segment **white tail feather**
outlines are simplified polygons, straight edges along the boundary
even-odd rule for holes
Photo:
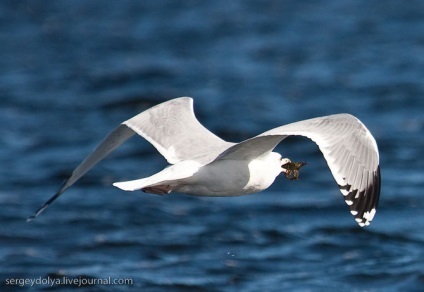
[[[149,184],[149,178],[145,178],[143,179],[133,180],[129,181],[117,182],[113,183],[113,187],[114,186],[125,191],[132,191],[139,190],[143,188],[151,185],[151,181]]]
[[[123,190],[128,191],[133,191],[142,189],[148,187],[163,184],[176,184],[176,181],[190,177],[195,173],[196,173],[200,166],[200,164],[194,161],[185,161],[177,164],[172,165],[153,175],[149,177],[135,180],[121,182],[117,182],[113,183],[114,186]]]

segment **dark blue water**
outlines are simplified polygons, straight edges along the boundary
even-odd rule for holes
[[[67,278],[71,279],[132,278],[133,285],[114,286],[96,285],[91,290],[208,291],[421,291],[424,286],[424,162],[424,1],[183,1],[64,1],[2,1],[0,5],[0,260],[1,290],[8,288],[7,279]],[[159,170],[167,164],[149,143],[138,137],[131,140],[88,174],[30,225],[25,221],[59,186],[62,181],[105,135],[122,121],[158,103],[179,96],[194,96],[197,116],[204,125],[225,139],[237,142],[288,122],[334,113],[347,112],[358,116],[376,137],[380,150],[382,177],[382,194],[376,217],[369,228],[360,229],[351,216],[317,147],[307,139],[288,139],[277,148],[283,155],[309,164],[302,171],[300,181],[289,181],[281,177],[266,192],[237,198],[198,198],[181,195],[159,196],[119,191],[110,184],[114,181],[139,178]],[[38,284],[37,289],[49,288]]]

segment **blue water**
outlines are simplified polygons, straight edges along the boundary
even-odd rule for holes
[[[18,287],[7,285],[6,279],[59,278],[65,276],[71,279],[132,278],[133,285],[112,286],[92,285],[89,290],[183,291],[421,291],[424,286],[424,163],[424,1],[184,1],[63,1],[0,1],[0,263],[1,289]],[[270,189],[261,193],[237,198],[200,198],[181,195],[158,196],[140,193],[127,193],[113,187],[111,182],[144,177],[161,169],[166,163],[150,144],[138,137],[132,139],[89,173],[31,224],[24,220],[56,191],[62,181],[108,132],[122,121],[158,103],[179,96],[194,96],[196,114],[204,125],[226,140],[237,142],[288,122],[335,113],[348,112],[360,118],[374,135],[379,145],[382,176],[381,199],[375,219],[369,227],[362,229],[355,223],[317,147],[307,139],[288,139],[277,148],[283,155],[309,164],[302,171],[300,181],[289,181],[280,176]],[[70,285],[56,287],[66,290]],[[49,288],[38,284],[37,289]]]

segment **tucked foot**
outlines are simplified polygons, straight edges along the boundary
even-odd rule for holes
[[[147,187],[141,189],[143,192],[148,193],[156,194],[160,195],[164,195],[169,194],[172,190],[171,186],[169,185],[159,185],[155,186]]]

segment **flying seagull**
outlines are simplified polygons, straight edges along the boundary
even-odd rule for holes
[[[352,215],[361,227],[369,225],[375,215],[380,193],[380,183],[379,154],[376,142],[370,132],[360,120],[349,114],[337,114],[300,121],[275,128],[239,143],[232,143],[224,141],[201,125],[194,115],[192,98],[180,97],[157,105],[122,123],[105,138],[94,150],[72,173],[63,183],[55,195],[51,198],[27,220],[31,221],[43,211],[66,190],[107,155],[135,134],[139,134],[148,141],[163,155],[170,165],[161,171],[147,178],[115,183],[113,185],[125,191],[141,190],[145,192],[163,195],[173,191],[198,196],[237,196],[262,191],[268,188],[279,174],[283,173],[290,179],[296,179],[300,169],[305,163],[293,162],[272,150],[285,138],[292,135],[298,135],[308,137],[316,143],[321,151]]]

